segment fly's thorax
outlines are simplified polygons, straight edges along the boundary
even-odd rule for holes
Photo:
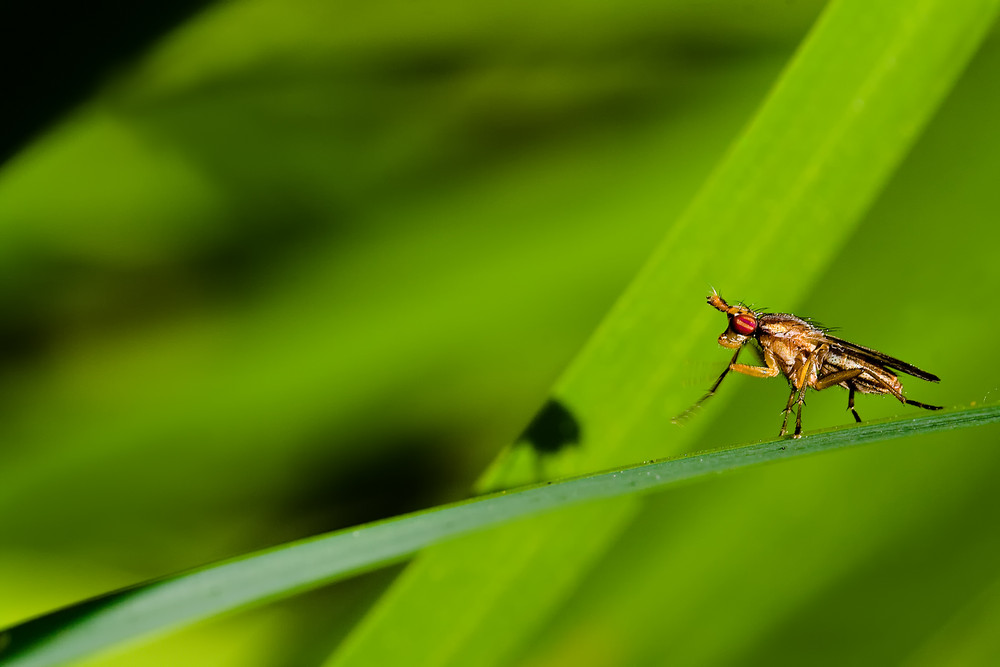
[[[793,315],[781,313],[762,314],[759,319],[759,329],[764,333],[779,336],[796,336],[803,335],[810,336],[817,335],[822,336],[822,330],[814,326],[807,321]]]
[[[790,377],[794,371],[797,354],[797,349],[793,342],[785,337],[762,331],[758,333],[757,341],[762,351],[764,350],[768,351],[772,354],[779,369],[786,377]]]
[[[824,337],[822,330],[797,317],[786,314],[769,314],[761,317],[757,338],[761,348],[770,351],[782,373],[789,378],[798,377],[803,367],[816,350],[822,346]],[[816,376],[814,367],[805,379],[807,384],[815,382]],[[817,369],[822,363],[821,359],[816,359]]]
[[[762,316],[758,329],[758,338],[762,345],[770,344],[780,344],[793,350],[810,352],[824,343],[825,335],[822,330],[799,318],[793,316],[780,314]]]

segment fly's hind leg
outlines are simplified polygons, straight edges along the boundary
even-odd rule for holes
[[[842,383],[846,383],[849,391],[848,406],[852,413],[857,423],[861,423],[861,419],[854,406],[854,397],[856,389],[854,383],[850,381],[856,378],[863,373],[863,369],[851,369],[834,372],[826,375],[816,381],[815,386],[817,391],[825,389]]]
[[[944,408],[941,406],[937,406],[921,403],[904,397],[902,401],[906,404],[925,409],[932,410],[939,410]]]
[[[861,419],[859,415],[854,406],[854,401],[855,387],[853,383],[849,383],[848,386],[849,390],[848,407],[852,413],[857,423],[861,423]]]

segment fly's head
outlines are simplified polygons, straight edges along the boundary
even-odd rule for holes
[[[723,300],[715,290],[707,299],[708,304],[720,311],[727,314],[729,319],[729,324],[727,328],[718,338],[718,342],[721,346],[732,349],[740,347],[756,334],[759,323],[759,314],[741,304],[731,306]]]

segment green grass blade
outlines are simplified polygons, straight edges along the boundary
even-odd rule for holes
[[[660,456],[667,441],[676,453],[691,445],[705,419],[680,434],[668,432],[670,418],[688,406],[702,389],[681,390],[676,365],[718,335],[722,320],[706,311],[702,299],[710,282],[731,296],[790,310],[827,268],[974,52],[997,13],[995,0],[959,4],[938,0],[899,4],[844,0],[831,3],[758,114],[687,211],[670,230],[646,267],[556,387],[555,395],[582,422],[583,446],[550,462],[548,472],[565,475]],[[421,554],[340,648],[331,665],[407,664],[499,664],[532,635],[633,515],[638,505],[624,498],[555,517],[543,517],[445,545]],[[529,477],[532,461],[521,448],[497,462],[486,483],[500,487]]]
[[[788,458],[891,439],[1000,422],[1000,405],[840,429],[793,440],[781,439],[656,462],[503,492],[293,543],[161,581],[146,584],[76,605],[20,625],[1,634],[0,665],[24,667],[60,664],[144,636],[315,587],[394,562],[421,549],[459,535],[579,503],[646,493],[688,480]]]

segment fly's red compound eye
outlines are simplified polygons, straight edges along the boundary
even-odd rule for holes
[[[755,331],[757,327],[757,319],[749,314],[740,314],[732,318],[732,329],[739,334],[746,336],[752,335]]]

